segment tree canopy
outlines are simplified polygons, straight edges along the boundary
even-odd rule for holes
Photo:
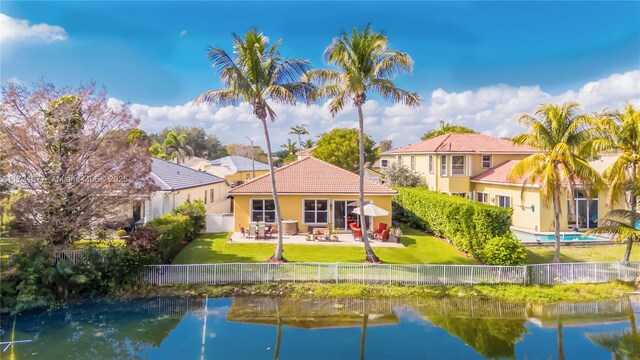
[[[421,139],[424,141],[441,135],[452,133],[478,133],[474,130],[460,125],[454,125],[443,120],[440,120],[439,124],[439,128],[434,129],[430,130],[423,135]]]
[[[353,172],[358,172],[359,168],[359,149],[358,142],[359,134],[358,129],[353,129],[337,128],[321,135],[313,152],[313,156],[317,158]],[[371,166],[378,158],[378,150],[373,139],[368,134],[364,134],[364,146],[365,168]]]
[[[207,159],[217,159],[228,155],[225,147],[220,141],[217,136],[207,133],[203,127],[188,127],[176,126],[178,127],[167,128],[163,129],[160,133],[152,134],[149,136],[154,143],[164,144],[169,134],[174,132],[177,136],[186,135],[187,140],[184,145],[189,146],[193,151],[193,155],[196,156]]]

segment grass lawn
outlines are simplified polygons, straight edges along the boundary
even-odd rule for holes
[[[251,244],[227,243],[228,233],[208,233],[199,237],[181,251],[172,262],[176,264],[225,263],[232,262],[264,262],[273,254],[276,244]],[[421,263],[444,264],[472,264],[476,262],[459,253],[455,248],[439,239],[414,229],[404,228],[401,240],[405,248],[374,248],[375,253],[386,263],[397,264],[416,264]],[[285,244],[284,249],[284,257],[291,262],[354,262],[358,263],[364,260],[364,248],[352,246],[311,245]]]
[[[618,261],[622,259],[626,246],[615,244],[613,245],[581,246],[561,246],[560,250],[561,258],[561,262],[601,262]],[[533,264],[544,263],[550,263],[553,259],[554,249],[553,245],[548,247],[527,247],[527,263]],[[630,261],[640,261],[640,250],[632,249]],[[638,245],[634,245],[635,249]]]

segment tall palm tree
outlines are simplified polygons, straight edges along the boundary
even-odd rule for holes
[[[554,262],[560,262],[560,232],[561,194],[565,191],[570,200],[574,200],[574,189],[578,183],[585,187],[595,189],[602,185],[602,180],[598,172],[593,169],[585,157],[592,152],[590,147],[593,136],[591,119],[587,116],[575,114],[579,107],[577,103],[569,102],[560,105],[552,104],[541,104],[534,115],[523,114],[519,118],[520,123],[529,128],[529,132],[515,136],[512,140],[517,144],[526,145],[539,149],[539,153],[532,154],[515,165],[509,175],[511,181],[523,181],[522,191],[524,196],[524,191],[527,185],[534,185],[539,186],[540,196],[547,207],[552,203],[554,213],[555,245]]]
[[[605,171],[603,175],[608,184],[609,191],[607,200],[607,204],[614,205],[625,199],[629,190],[636,192],[640,179],[640,109],[636,109],[632,104],[627,104],[623,110],[604,114],[597,123],[599,138],[594,141],[594,148],[598,151],[609,151],[617,154],[617,158]],[[629,261],[630,255],[634,241],[640,240],[632,230],[635,226],[636,220],[640,219],[637,215],[637,196],[628,196],[628,212],[612,212],[606,215],[607,227],[589,232],[591,233],[605,234],[605,230],[610,230],[617,236],[618,240],[627,243],[623,261]],[[623,228],[615,230],[616,225]]]
[[[166,137],[165,141],[163,143],[163,147],[165,151],[169,158],[174,159],[174,157],[179,165],[186,158],[188,158],[194,155],[194,152],[191,146],[188,145],[188,139],[187,135],[183,133],[179,135],[174,132],[169,132]]]
[[[369,24],[361,31],[354,28],[350,34],[344,32],[333,40],[324,53],[325,61],[340,70],[326,69],[310,70],[305,78],[319,86],[312,94],[313,99],[329,97],[329,110],[333,117],[350,103],[357,108],[359,123],[359,201],[364,244],[366,252],[366,260],[370,262],[380,262],[369,243],[365,223],[365,216],[362,208],[364,201],[364,120],[362,108],[366,101],[368,92],[373,92],[388,100],[410,106],[419,106],[422,100],[418,94],[398,88],[392,80],[399,71],[411,72],[413,67],[413,61],[407,53],[388,49],[389,40],[386,36],[373,30]]]
[[[293,105],[298,101],[307,101],[309,92],[314,88],[311,84],[299,81],[300,77],[309,69],[309,61],[297,58],[285,59],[279,54],[280,40],[271,45],[266,36],[254,29],[250,29],[243,38],[233,33],[233,57],[220,47],[208,47],[208,57],[213,67],[220,75],[220,79],[224,87],[220,89],[209,90],[195,99],[194,103],[215,103],[225,105],[237,105],[239,101],[249,102],[252,107],[253,113],[262,124],[267,148],[267,160],[269,165],[276,220],[278,228],[278,241],[275,252],[270,260],[283,261],[283,246],[281,214],[277,191],[273,162],[273,156],[269,134],[267,120],[275,121],[276,115],[268,101],[282,104]]]
[[[290,128],[290,130],[289,134],[293,134],[298,136],[298,144],[302,145],[301,136],[302,135],[308,135],[309,133],[306,128],[309,125],[305,124],[301,124]]]

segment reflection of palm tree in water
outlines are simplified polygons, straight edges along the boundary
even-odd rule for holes
[[[564,360],[565,356],[563,348],[563,333],[562,320],[559,316],[557,324],[557,333],[558,353],[558,360]]]
[[[611,352],[611,359],[637,359],[640,355],[640,337],[638,336],[636,324],[635,314],[631,305],[629,311],[630,330],[619,334],[613,334],[609,333],[605,334],[598,334],[586,335],[590,340],[597,345]]]
[[[360,360],[364,360],[365,345],[366,339],[366,334],[369,315],[370,314],[367,313],[363,314],[363,320],[361,332],[360,347]]]
[[[277,360],[279,357],[280,348],[281,340],[281,332],[282,332],[281,328],[282,328],[280,312],[279,307],[279,303],[280,302],[276,301],[276,311],[277,325],[276,342],[274,352],[274,360]]]

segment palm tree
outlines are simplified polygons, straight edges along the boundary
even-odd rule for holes
[[[309,71],[305,78],[320,85],[312,94],[313,99],[329,97],[329,110],[333,117],[346,106],[351,103],[357,108],[359,121],[359,199],[363,239],[366,252],[366,260],[370,262],[379,262],[369,243],[365,223],[365,217],[362,207],[364,203],[364,118],[362,108],[366,101],[368,92],[374,92],[386,99],[409,106],[419,106],[422,100],[418,94],[398,88],[392,80],[398,71],[412,72],[413,61],[407,53],[388,49],[388,38],[383,34],[373,31],[369,24],[363,31],[354,28],[350,34],[343,32],[340,37],[335,37],[324,53],[325,60],[328,64],[336,66],[340,70],[322,69]]]
[[[312,148],[315,144],[315,143],[312,139],[308,139],[304,141],[302,145],[303,148],[306,149]]]
[[[598,151],[611,151],[617,154],[617,158],[605,171],[603,175],[608,184],[609,190],[607,204],[615,205],[626,197],[628,190],[635,190],[640,180],[639,174],[640,168],[640,109],[636,109],[632,104],[627,104],[621,112],[605,113],[597,124],[599,136],[594,142],[594,148]],[[606,215],[607,229],[599,229],[590,233],[605,234],[604,230],[610,230],[617,236],[618,240],[627,243],[623,261],[629,261],[630,255],[634,241],[640,240],[632,231],[638,218],[636,214],[637,206],[637,196],[628,197],[629,212],[611,212]],[[614,228],[621,225],[620,229]]]
[[[290,128],[290,130],[289,134],[293,134],[298,136],[298,144],[302,144],[301,137],[301,135],[308,135],[309,133],[306,128],[309,125],[305,124],[301,124]]]
[[[287,143],[282,145],[281,148],[289,154],[287,155],[295,155],[298,150],[297,143],[295,142],[293,142],[289,139],[287,139]]]
[[[448,123],[443,120],[439,120],[439,128],[431,130],[424,134],[421,139],[425,140],[436,137],[442,135],[452,133],[477,133],[474,130],[460,125],[455,125]]]
[[[273,162],[273,157],[267,123],[267,119],[275,122],[276,114],[267,100],[282,104],[293,105],[298,101],[307,101],[309,92],[314,88],[311,84],[299,81],[300,77],[309,69],[309,62],[299,58],[285,59],[279,54],[280,40],[270,46],[268,37],[254,29],[250,29],[243,38],[233,33],[233,58],[223,49],[215,47],[208,47],[208,57],[212,65],[218,72],[224,88],[207,91],[199,96],[193,103],[215,103],[225,105],[237,105],[239,101],[245,101],[251,104],[253,113],[262,124],[267,148],[267,160],[269,165],[276,219],[278,228],[278,243],[274,254],[270,260],[279,261],[285,261],[282,254],[283,250],[282,225]]]
[[[194,152],[191,146],[187,145],[188,139],[187,135],[183,133],[179,135],[174,132],[169,132],[163,144],[166,154],[171,158],[175,158],[179,165],[185,158],[188,158],[194,155]]]
[[[591,119],[587,116],[575,114],[579,107],[577,103],[570,102],[559,105],[553,104],[541,104],[534,115],[523,114],[519,118],[520,123],[527,127],[530,132],[518,135],[512,139],[514,143],[533,147],[539,149],[539,153],[532,154],[515,165],[509,175],[510,181],[523,181],[522,192],[523,196],[527,185],[539,186],[540,194],[546,206],[552,203],[554,213],[555,245],[554,262],[560,262],[560,232],[561,194],[564,190],[570,199],[574,200],[574,189],[578,181],[588,188],[597,188],[602,185],[602,180],[599,174],[593,169],[585,158],[587,154],[591,153],[592,136]]]

